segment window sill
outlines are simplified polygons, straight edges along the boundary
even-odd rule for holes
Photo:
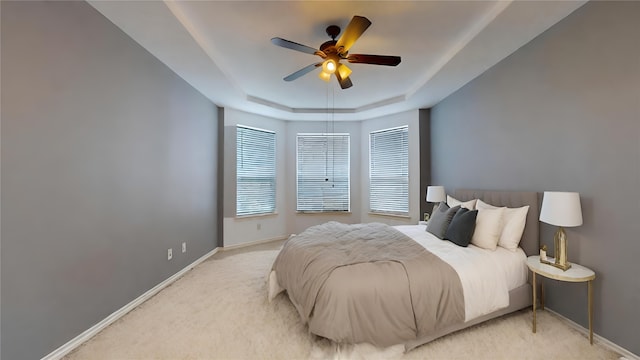
[[[296,211],[296,214],[303,215],[320,215],[324,214],[331,215],[339,215],[341,214],[346,215],[350,215],[353,213],[350,211]]]
[[[396,214],[388,213],[370,212],[367,213],[370,215],[375,216],[390,217],[406,219],[411,219],[411,216],[407,215]]]
[[[278,215],[277,211],[272,213],[255,214],[245,215],[235,216],[234,220],[235,219],[238,220],[242,220],[256,218],[260,218],[273,216],[277,216]]]

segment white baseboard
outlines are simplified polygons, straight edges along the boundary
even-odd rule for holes
[[[85,331],[49,354],[42,358],[42,360],[56,360],[60,359],[94,336],[99,332],[104,329],[153,296],[172,283],[199,264],[218,252],[220,248],[217,248],[207,253],[169,278],[160,283],[137,298],[116,311],[95,325]]]
[[[640,356],[637,355],[601,336],[593,333],[594,343],[598,343],[624,356],[619,359],[636,360],[640,360]],[[545,311],[548,311],[553,314],[573,328],[579,332],[585,335],[588,340],[589,334],[589,330],[577,323],[550,309],[545,306]]]
[[[263,244],[277,241],[286,240],[290,236],[286,235],[284,236],[280,236],[278,237],[261,240],[254,241],[226,246],[225,246],[220,250],[225,251],[232,250],[251,246]]]

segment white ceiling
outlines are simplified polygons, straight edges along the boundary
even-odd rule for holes
[[[372,118],[402,111],[432,106],[519,48],[582,5],[585,1],[104,1],[90,0],[89,3],[180,76],[219,106],[230,107],[281,119],[298,120],[326,120],[329,111],[335,120],[355,120]],[[334,78],[330,83],[319,80],[316,70],[292,82],[284,82],[282,78],[307,65],[318,62],[319,57],[275,46],[269,41],[273,37],[279,37],[316,48],[329,39],[325,32],[326,26],[334,24],[344,29],[354,15],[365,16],[373,23],[351,49],[350,53],[393,55],[402,56],[402,62],[396,67],[350,64],[353,87],[341,90]]]

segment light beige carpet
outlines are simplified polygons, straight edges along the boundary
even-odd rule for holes
[[[370,346],[352,346],[337,348],[328,341],[310,335],[286,296],[281,294],[272,302],[268,303],[265,279],[277,251],[266,250],[217,255],[201,264],[155,296],[110,326],[67,356],[68,359],[481,359],[616,359],[620,356],[597,344],[591,346],[585,336],[574,330],[547,311],[539,311],[537,334],[531,332],[531,311],[524,310],[450,335],[403,354],[401,345],[385,349],[376,349]]]

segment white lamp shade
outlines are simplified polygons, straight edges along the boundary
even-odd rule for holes
[[[429,202],[438,202],[445,201],[446,199],[446,195],[445,190],[443,186],[428,186],[427,188],[426,201]]]
[[[539,220],[552,225],[566,227],[573,227],[582,225],[583,222],[579,194],[575,192],[549,192],[545,191],[544,193]]]

